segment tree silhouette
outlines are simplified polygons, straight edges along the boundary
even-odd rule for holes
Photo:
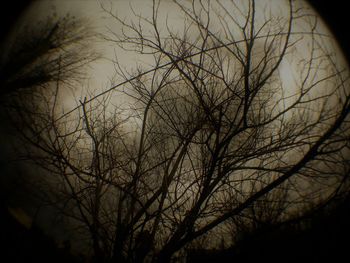
[[[93,32],[89,28],[87,21],[80,20],[67,14],[65,17],[50,17],[34,26],[22,28],[13,39],[9,38],[8,44],[3,53],[0,70],[0,82],[1,88],[0,95],[3,97],[9,94],[13,94],[27,90],[32,90],[36,87],[44,86],[57,80],[71,82],[74,80],[80,80],[83,76],[83,67],[97,58],[97,54],[93,52],[89,44],[94,36]]]
[[[12,147],[7,142],[11,136],[17,137],[16,130],[24,127],[20,120],[28,120],[23,116],[31,112],[35,113],[39,103],[38,98],[49,92],[51,88],[59,81],[72,88],[84,78],[84,70],[89,63],[97,59],[99,55],[92,49],[90,42],[96,35],[91,28],[87,20],[79,19],[69,15],[62,17],[57,17],[53,15],[42,21],[21,27],[17,26],[16,31],[9,34],[1,45],[2,51],[0,58],[0,102],[2,127],[1,131],[3,148],[1,154],[2,163],[12,162],[17,148],[21,146],[15,142],[13,149],[8,149]],[[22,240],[18,235],[17,223],[11,216],[7,210],[7,206],[11,206],[13,196],[21,192],[34,194],[33,189],[28,192],[29,187],[27,178],[19,175],[12,168],[3,167],[4,174],[1,179],[1,215],[9,218],[2,228],[7,228],[2,240],[8,244],[3,249],[10,253],[17,253],[19,260],[24,260],[26,256],[36,257],[40,261],[44,257],[56,252],[51,247],[51,242],[49,249],[40,255],[37,250],[40,246],[36,240],[45,236],[37,231],[41,230],[32,228],[28,231],[24,231]],[[37,233],[38,237],[32,236],[31,232]],[[27,248],[32,241],[32,249]],[[16,244],[11,241],[16,239]],[[36,189],[40,192],[40,188]]]
[[[305,205],[321,206],[348,189],[349,153],[349,103],[348,70],[339,67],[336,59],[327,46],[327,36],[319,30],[317,18],[306,10],[299,2],[286,1],[289,11],[281,17],[252,0],[238,6],[234,0],[226,3],[205,1],[173,2],[185,19],[182,32],[160,18],[160,1],[153,1],[152,14],[145,17],[133,10],[136,21],[123,19],[109,9],[105,9],[122,30],[104,38],[126,51],[131,51],[154,61],[148,68],[140,67],[130,73],[116,61],[115,68],[122,81],[104,92],[81,100],[74,109],[64,114],[59,112],[57,104],[58,92],[62,84],[59,78],[49,94],[41,95],[35,112],[21,112],[21,134],[27,146],[23,151],[30,160],[46,171],[45,176],[51,187],[48,195],[61,213],[73,219],[90,241],[96,261],[135,262],[151,261],[168,263],[175,254],[204,235],[220,235],[224,227],[233,224],[237,236],[244,225],[282,222],[298,216]],[[111,94],[118,88],[121,95],[128,98],[128,108],[113,101]],[[292,60],[299,68],[288,67]],[[219,24],[220,30],[214,27]]]

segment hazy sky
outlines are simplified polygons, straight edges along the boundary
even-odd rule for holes
[[[115,21],[104,11],[102,7],[106,9],[111,10],[122,18],[128,19],[132,17],[131,6],[136,13],[140,13],[146,17],[151,14],[151,9],[152,1],[138,0],[123,0],[119,1],[101,0],[36,0],[31,6],[19,24],[34,24],[38,21],[43,20],[49,16],[62,16],[68,13],[74,16],[88,18],[95,31],[99,33],[106,34],[111,30],[116,33],[121,33],[120,29]],[[122,66],[130,69],[134,68],[136,64],[140,64],[140,57],[132,53],[128,53],[119,49],[112,43],[104,41],[97,41],[95,47],[102,54],[104,58],[93,64],[89,70],[87,82],[82,85],[84,90],[88,87],[97,93],[101,90],[107,89],[112,85],[110,80],[114,74],[113,62],[109,61],[117,59]],[[165,24],[166,17],[168,19],[168,23],[172,29],[182,28],[183,24],[181,17],[181,13],[170,0],[162,0],[160,7],[160,21]],[[290,91],[293,86],[293,72],[299,69],[293,54],[289,61],[286,60],[280,67],[280,72],[284,76],[286,88]],[[287,1],[275,0],[259,0],[257,3],[257,10],[262,10],[266,3],[275,15],[286,16],[288,11]],[[220,31],[220,24],[214,21],[212,27],[216,30]],[[302,57],[306,49],[300,48],[297,53]],[[306,46],[308,41],[303,40],[299,47]],[[84,93],[79,90],[78,86],[78,91],[77,95],[84,97]],[[326,28],[322,25],[319,30],[326,32]],[[228,1],[222,1],[223,5],[227,5]],[[147,65],[148,61],[143,57],[143,60]],[[334,49],[334,42],[330,47]],[[342,57],[338,48],[339,57]],[[263,12],[257,14],[262,16]],[[261,20],[258,16],[257,21]],[[301,31],[303,26],[300,26]]]

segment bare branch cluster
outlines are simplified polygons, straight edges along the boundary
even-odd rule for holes
[[[26,141],[38,149],[30,158],[54,176],[52,180],[59,183],[60,198],[70,209],[60,206],[64,213],[80,222],[89,234],[95,256],[100,260],[112,259],[121,262],[142,262],[146,259],[159,262],[169,262],[174,254],[205,234],[214,232],[224,225],[234,224],[233,231],[237,232],[290,219],[301,206],[316,200],[321,204],[346,190],[348,185],[347,175],[349,171],[349,102],[348,72],[339,67],[325,45],[325,38],[318,30],[317,19],[293,1],[288,1],[289,11],[282,16],[277,16],[273,10],[264,9],[254,0],[237,5],[236,1],[219,2],[201,1],[173,2],[185,18],[182,30],[171,26],[169,20],[161,18],[161,1],[154,0],[150,17],[133,11],[135,20],[122,19],[111,10],[107,10],[122,30],[108,38],[126,52],[130,50],[153,60],[152,67],[130,73],[116,64],[118,76],[124,80],[109,91],[122,86],[122,92],[128,96],[131,106],[129,111],[116,107],[110,110],[110,97],[105,94],[81,101],[70,115],[59,115],[55,109],[56,105],[45,97],[47,102],[41,114],[34,114],[25,126],[30,128],[22,131]],[[68,53],[61,68],[75,69]],[[66,41],[80,41],[68,34]],[[52,42],[58,46],[63,44],[55,38]],[[298,67],[287,67],[292,60]]]

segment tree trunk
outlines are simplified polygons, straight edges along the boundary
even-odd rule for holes
[[[126,233],[125,234],[126,230],[125,228],[122,224],[116,232],[116,237],[114,243],[113,249],[112,262],[118,263],[122,263],[126,262],[126,260],[123,254],[123,251]]]
[[[171,259],[173,252],[169,250],[162,250],[158,255],[155,262],[158,263],[168,263],[172,260]]]

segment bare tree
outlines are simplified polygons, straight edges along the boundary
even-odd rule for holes
[[[49,16],[45,20],[21,26],[17,25],[8,37],[6,42],[1,43],[2,51],[0,58],[0,102],[2,127],[1,131],[2,143],[1,161],[9,164],[8,172],[2,178],[1,190],[7,195],[16,196],[11,192],[31,194],[45,201],[44,190],[48,185],[44,183],[32,185],[30,173],[22,177],[16,165],[12,166],[13,159],[18,159],[17,153],[22,146],[15,136],[22,133],[24,129],[29,129],[42,121],[45,106],[42,102],[51,97],[56,99],[49,101],[58,104],[58,83],[65,86],[65,91],[76,88],[76,85],[84,79],[88,64],[100,57],[93,47],[91,42],[96,38],[96,34],[87,19],[79,19],[69,14],[63,17]],[[12,198],[10,202],[5,205],[10,205]]]
[[[56,202],[63,213],[75,219],[89,236],[96,259],[123,262],[141,262],[145,260],[169,263],[174,254],[205,234],[214,233],[229,222],[239,222],[242,218],[254,216],[252,222],[284,221],[304,204],[317,200],[321,204],[347,189],[349,139],[349,102],[348,71],[339,67],[324,41],[326,37],[318,30],[317,17],[307,12],[299,2],[286,1],[289,11],[280,17],[252,0],[239,5],[235,1],[219,2],[202,1],[174,2],[185,18],[183,30],[174,29],[160,17],[160,1],[153,1],[152,16],[143,16],[134,11],[136,22],[122,19],[111,10],[106,10],[122,28],[121,33],[114,32],[109,39],[125,51],[131,51],[155,61],[150,68],[139,68],[130,74],[116,61],[117,74],[125,80],[100,94],[80,101],[76,108],[64,115],[58,113],[56,103],[60,82],[51,96],[43,96],[42,110],[30,115],[23,136],[30,145],[28,155],[30,159],[49,172],[58,183],[50,193],[63,202]],[[125,109],[110,100],[109,94],[118,88],[129,98],[129,108]],[[290,67],[286,77],[283,70],[293,58],[298,68]],[[302,53],[298,51],[301,42],[306,43]]]

